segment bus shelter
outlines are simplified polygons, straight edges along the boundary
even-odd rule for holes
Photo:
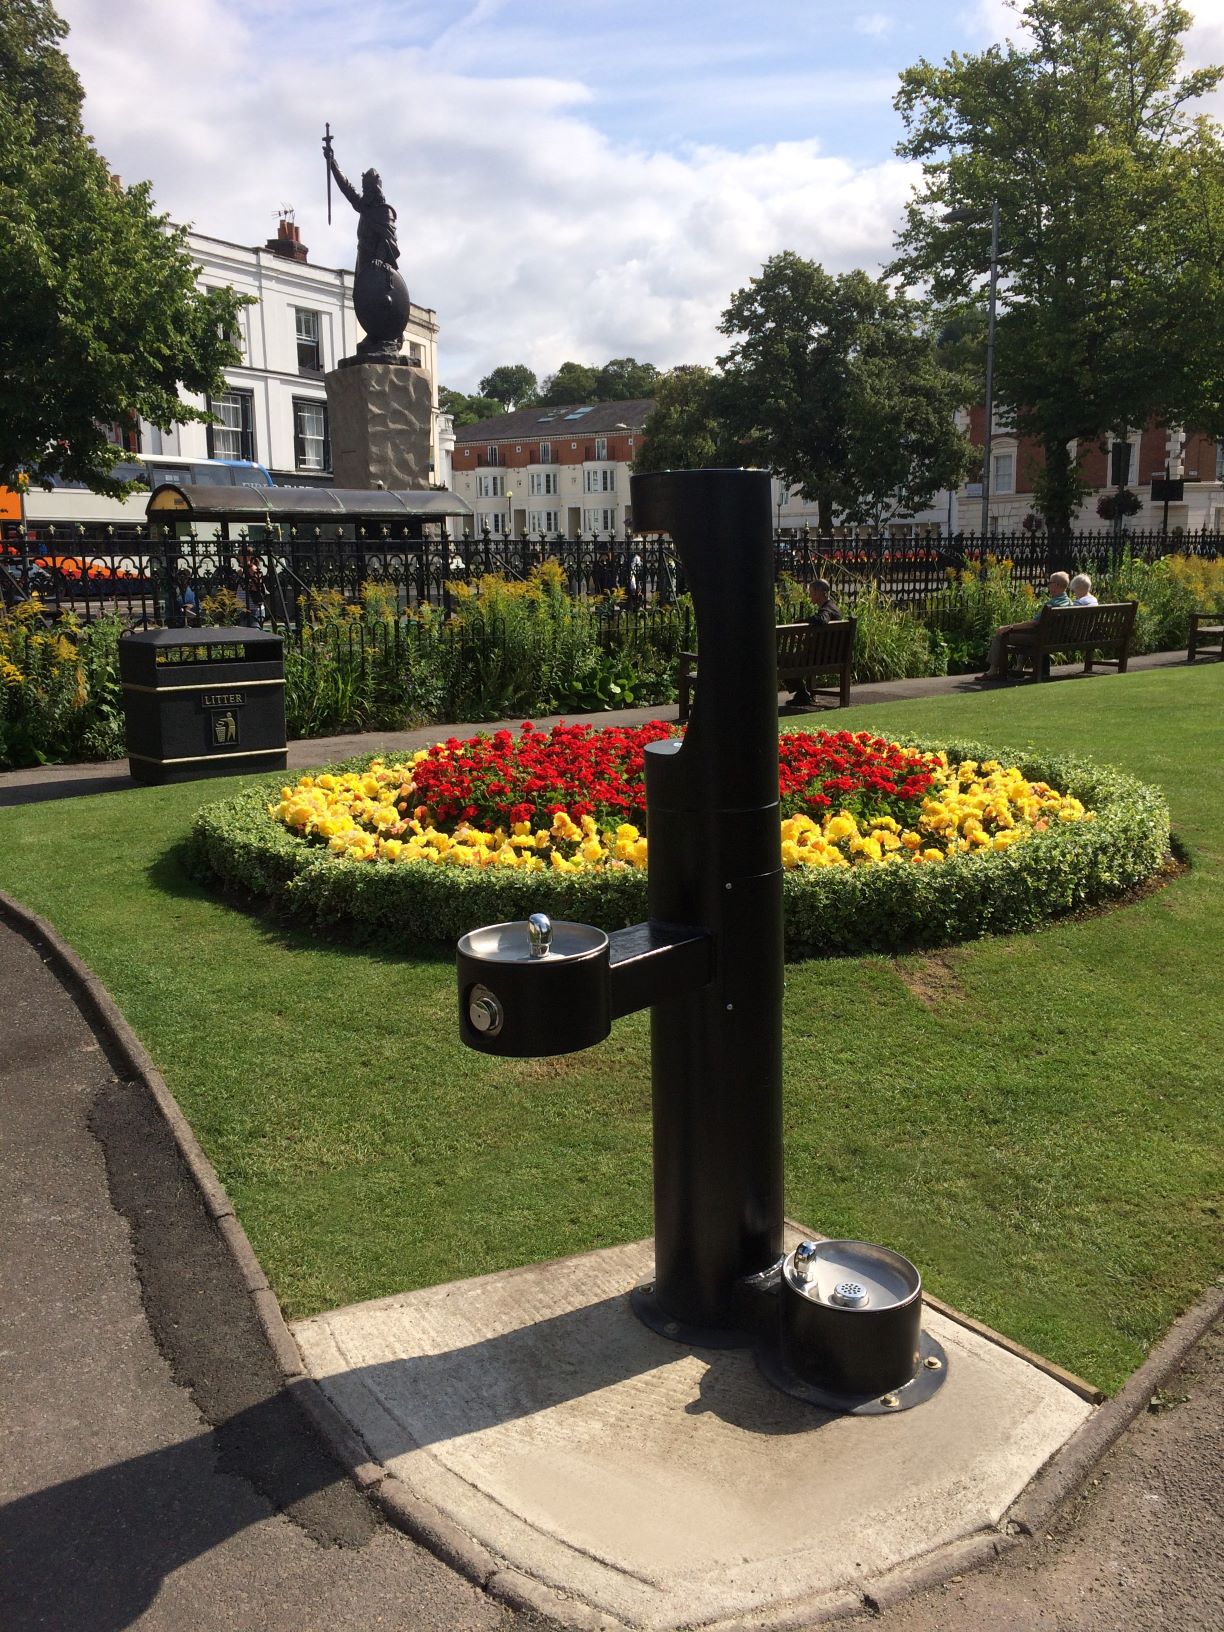
[[[164,483],[152,491],[145,510],[153,540],[211,538],[226,544],[307,542],[373,544],[388,540],[415,543],[442,529],[449,519],[468,524],[472,514],[470,506],[450,491],[433,489],[400,491],[317,488],[185,485]]]
[[[402,604],[442,598],[453,555],[452,539],[471,524],[471,506],[448,490],[399,491],[277,487],[230,487],[166,483],[153,490],[146,508],[151,548],[165,586],[167,622],[197,622],[203,597],[230,588],[245,607],[259,609],[255,621],[300,622],[303,598],[314,591],[337,590],[348,600],[361,595],[369,582],[385,584]]]

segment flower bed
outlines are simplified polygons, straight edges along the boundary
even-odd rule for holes
[[[292,912],[318,924],[356,923],[418,941],[449,942],[476,924],[524,916],[537,909],[614,928],[645,916],[644,754],[647,744],[673,735],[673,727],[656,723],[602,731],[581,725],[440,742],[398,763],[370,759],[307,776],[291,787],[262,787],[199,813],[194,850],[210,874],[282,901]],[[899,744],[864,733],[792,732],[780,737],[781,852],[785,873],[788,953],[793,956],[938,944],[991,932],[1020,929],[1133,888],[1159,867],[1168,848],[1168,812],[1159,794],[1116,773],[1076,761],[1001,760],[974,744]]]

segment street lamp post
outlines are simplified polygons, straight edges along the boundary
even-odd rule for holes
[[[999,240],[999,204],[996,198],[992,203],[990,269],[986,363],[986,384],[984,457],[981,533],[984,542],[989,530],[989,509],[992,475],[992,451],[994,375],[994,357]]]
[[[991,204],[991,242],[989,268],[988,320],[986,354],[984,456],[980,531],[984,543],[989,531],[989,512],[992,471],[992,450],[995,334],[999,251],[999,204],[996,197]],[[980,220],[975,211],[959,206],[943,215],[944,223],[972,223]]]

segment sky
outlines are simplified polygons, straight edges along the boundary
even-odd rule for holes
[[[279,210],[290,207],[315,264],[352,266],[356,216],[339,196],[328,227],[321,136],[329,121],[338,165],[354,181],[373,166],[399,216],[400,267],[414,300],[437,311],[441,383],[469,392],[498,363],[525,363],[542,377],[568,359],[594,364],[625,355],[663,367],[712,361],[725,344],[716,327],[728,299],[777,252],[790,248],[836,271],[883,266],[918,172],[893,153],[902,129],[892,106],[899,70],[919,60],[980,51],[1018,28],[1003,0],[468,0],[55,0],[71,30],[65,48],[86,89],[85,126],[124,182],[151,181],[158,208],[212,236],[256,245],[275,235]],[[1196,21],[1186,43],[1189,63],[1224,61],[1224,0],[1184,0]]]

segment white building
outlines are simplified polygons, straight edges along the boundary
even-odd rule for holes
[[[281,220],[277,237],[261,248],[252,248],[190,231],[187,242],[203,288],[228,286],[256,301],[239,312],[235,337],[243,362],[225,371],[228,390],[209,400],[185,396],[195,406],[208,406],[219,424],[186,423],[166,433],[142,422],[139,451],[149,454],[250,459],[266,467],[278,483],[293,485],[329,483],[332,475],[324,374],[353,353],[362,334],[352,308],[353,271],[310,264],[296,224],[288,216]],[[446,471],[437,407],[437,322],[434,310],[412,303],[403,349],[419,363],[429,379],[434,409],[431,454],[435,483],[443,485]]]

